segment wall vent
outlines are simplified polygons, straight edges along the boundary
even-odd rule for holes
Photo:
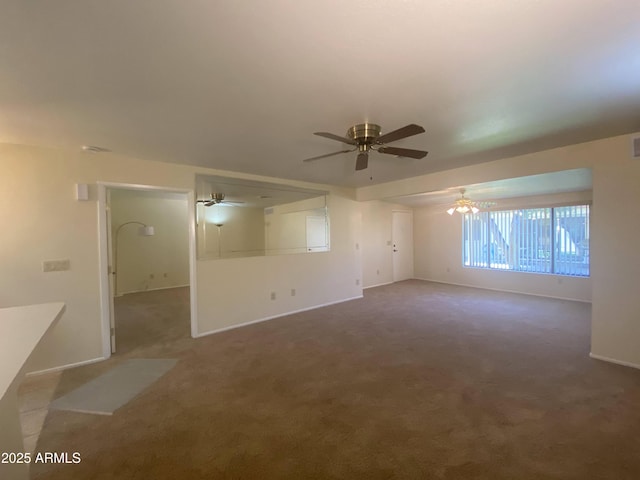
[[[632,138],[632,158],[636,159],[640,159],[640,137],[634,137],[636,138]]]
[[[269,215],[273,214],[274,210],[274,208],[272,207],[268,207],[264,209],[264,213],[265,215]]]

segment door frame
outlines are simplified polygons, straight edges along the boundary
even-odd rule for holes
[[[198,334],[197,309],[196,237],[195,220],[195,193],[193,189],[180,188],[160,186],[97,181],[98,199],[97,205],[98,215],[99,276],[100,292],[101,329],[103,357],[106,359],[111,357],[111,314],[113,310],[113,291],[110,285],[108,232],[107,227],[107,190],[112,188],[119,189],[168,192],[175,193],[182,193],[187,195],[187,212],[189,224],[189,259],[190,281],[190,321],[192,338],[196,338]]]
[[[113,236],[111,212],[111,190],[106,189],[106,204],[104,210],[106,221],[107,249],[108,271],[109,293],[109,304],[110,344],[110,350],[111,354],[115,353],[116,349],[114,298],[117,293],[115,290],[115,276],[114,272],[115,264],[114,265],[115,259],[113,255]]]

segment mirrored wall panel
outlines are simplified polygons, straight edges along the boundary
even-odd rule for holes
[[[330,250],[329,220],[326,191],[299,188],[286,185],[216,176],[196,175],[196,218],[198,253],[198,259],[235,258],[266,255],[325,252]]]

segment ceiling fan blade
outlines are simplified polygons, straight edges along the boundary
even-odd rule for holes
[[[368,166],[368,152],[361,152],[363,153],[359,153],[357,157],[355,170],[357,171],[366,169]]]
[[[207,208],[208,207],[216,204],[216,202],[215,201],[208,201],[204,202],[204,204]]]
[[[240,201],[221,201],[220,204],[232,206],[243,204],[246,202]]]
[[[409,125],[385,134],[379,136],[376,140],[376,144],[382,144],[391,142],[415,135],[426,132],[424,128],[418,125],[414,124],[409,124]]]
[[[405,157],[419,159],[423,158],[429,153],[426,151],[393,147],[382,146],[376,150],[381,153],[395,155],[402,157]]]
[[[355,140],[344,137],[339,136],[328,132],[314,132],[314,135],[317,135],[326,138],[342,142],[347,144],[356,145],[356,141]]]
[[[318,156],[309,158],[303,160],[303,162],[307,162],[316,160],[329,157],[340,154],[345,153],[349,153],[354,151],[357,149],[350,149],[346,150],[343,150],[336,152],[331,153]]]

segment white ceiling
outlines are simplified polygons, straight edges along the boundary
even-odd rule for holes
[[[475,184],[453,186],[446,189],[405,196],[389,198],[388,201],[414,207],[419,207],[429,205],[449,205],[461,197],[460,189],[464,188],[466,197],[477,202],[495,202],[495,207],[499,207],[501,200],[522,197],[528,197],[569,192],[579,192],[592,190],[592,175],[590,169],[573,169],[568,170],[528,176]]]
[[[205,200],[210,199],[212,194],[225,194],[225,201],[240,207],[251,207],[264,208],[296,202],[325,195],[330,192],[289,186],[266,182],[207,175],[196,175],[196,192],[197,200]]]
[[[77,148],[86,144],[103,146],[123,155],[346,186],[362,186],[563,145],[640,130],[640,37],[638,0],[457,0],[357,0],[345,1],[171,0],[75,0],[43,1],[3,0],[0,23],[0,141]],[[312,135],[313,131],[329,131],[343,136],[349,126],[366,121],[379,123],[386,132],[414,122],[425,127],[426,133],[393,144],[431,151],[422,161],[372,153],[368,170],[354,172],[355,155],[343,155],[303,164],[304,158],[343,149],[343,144]]]

